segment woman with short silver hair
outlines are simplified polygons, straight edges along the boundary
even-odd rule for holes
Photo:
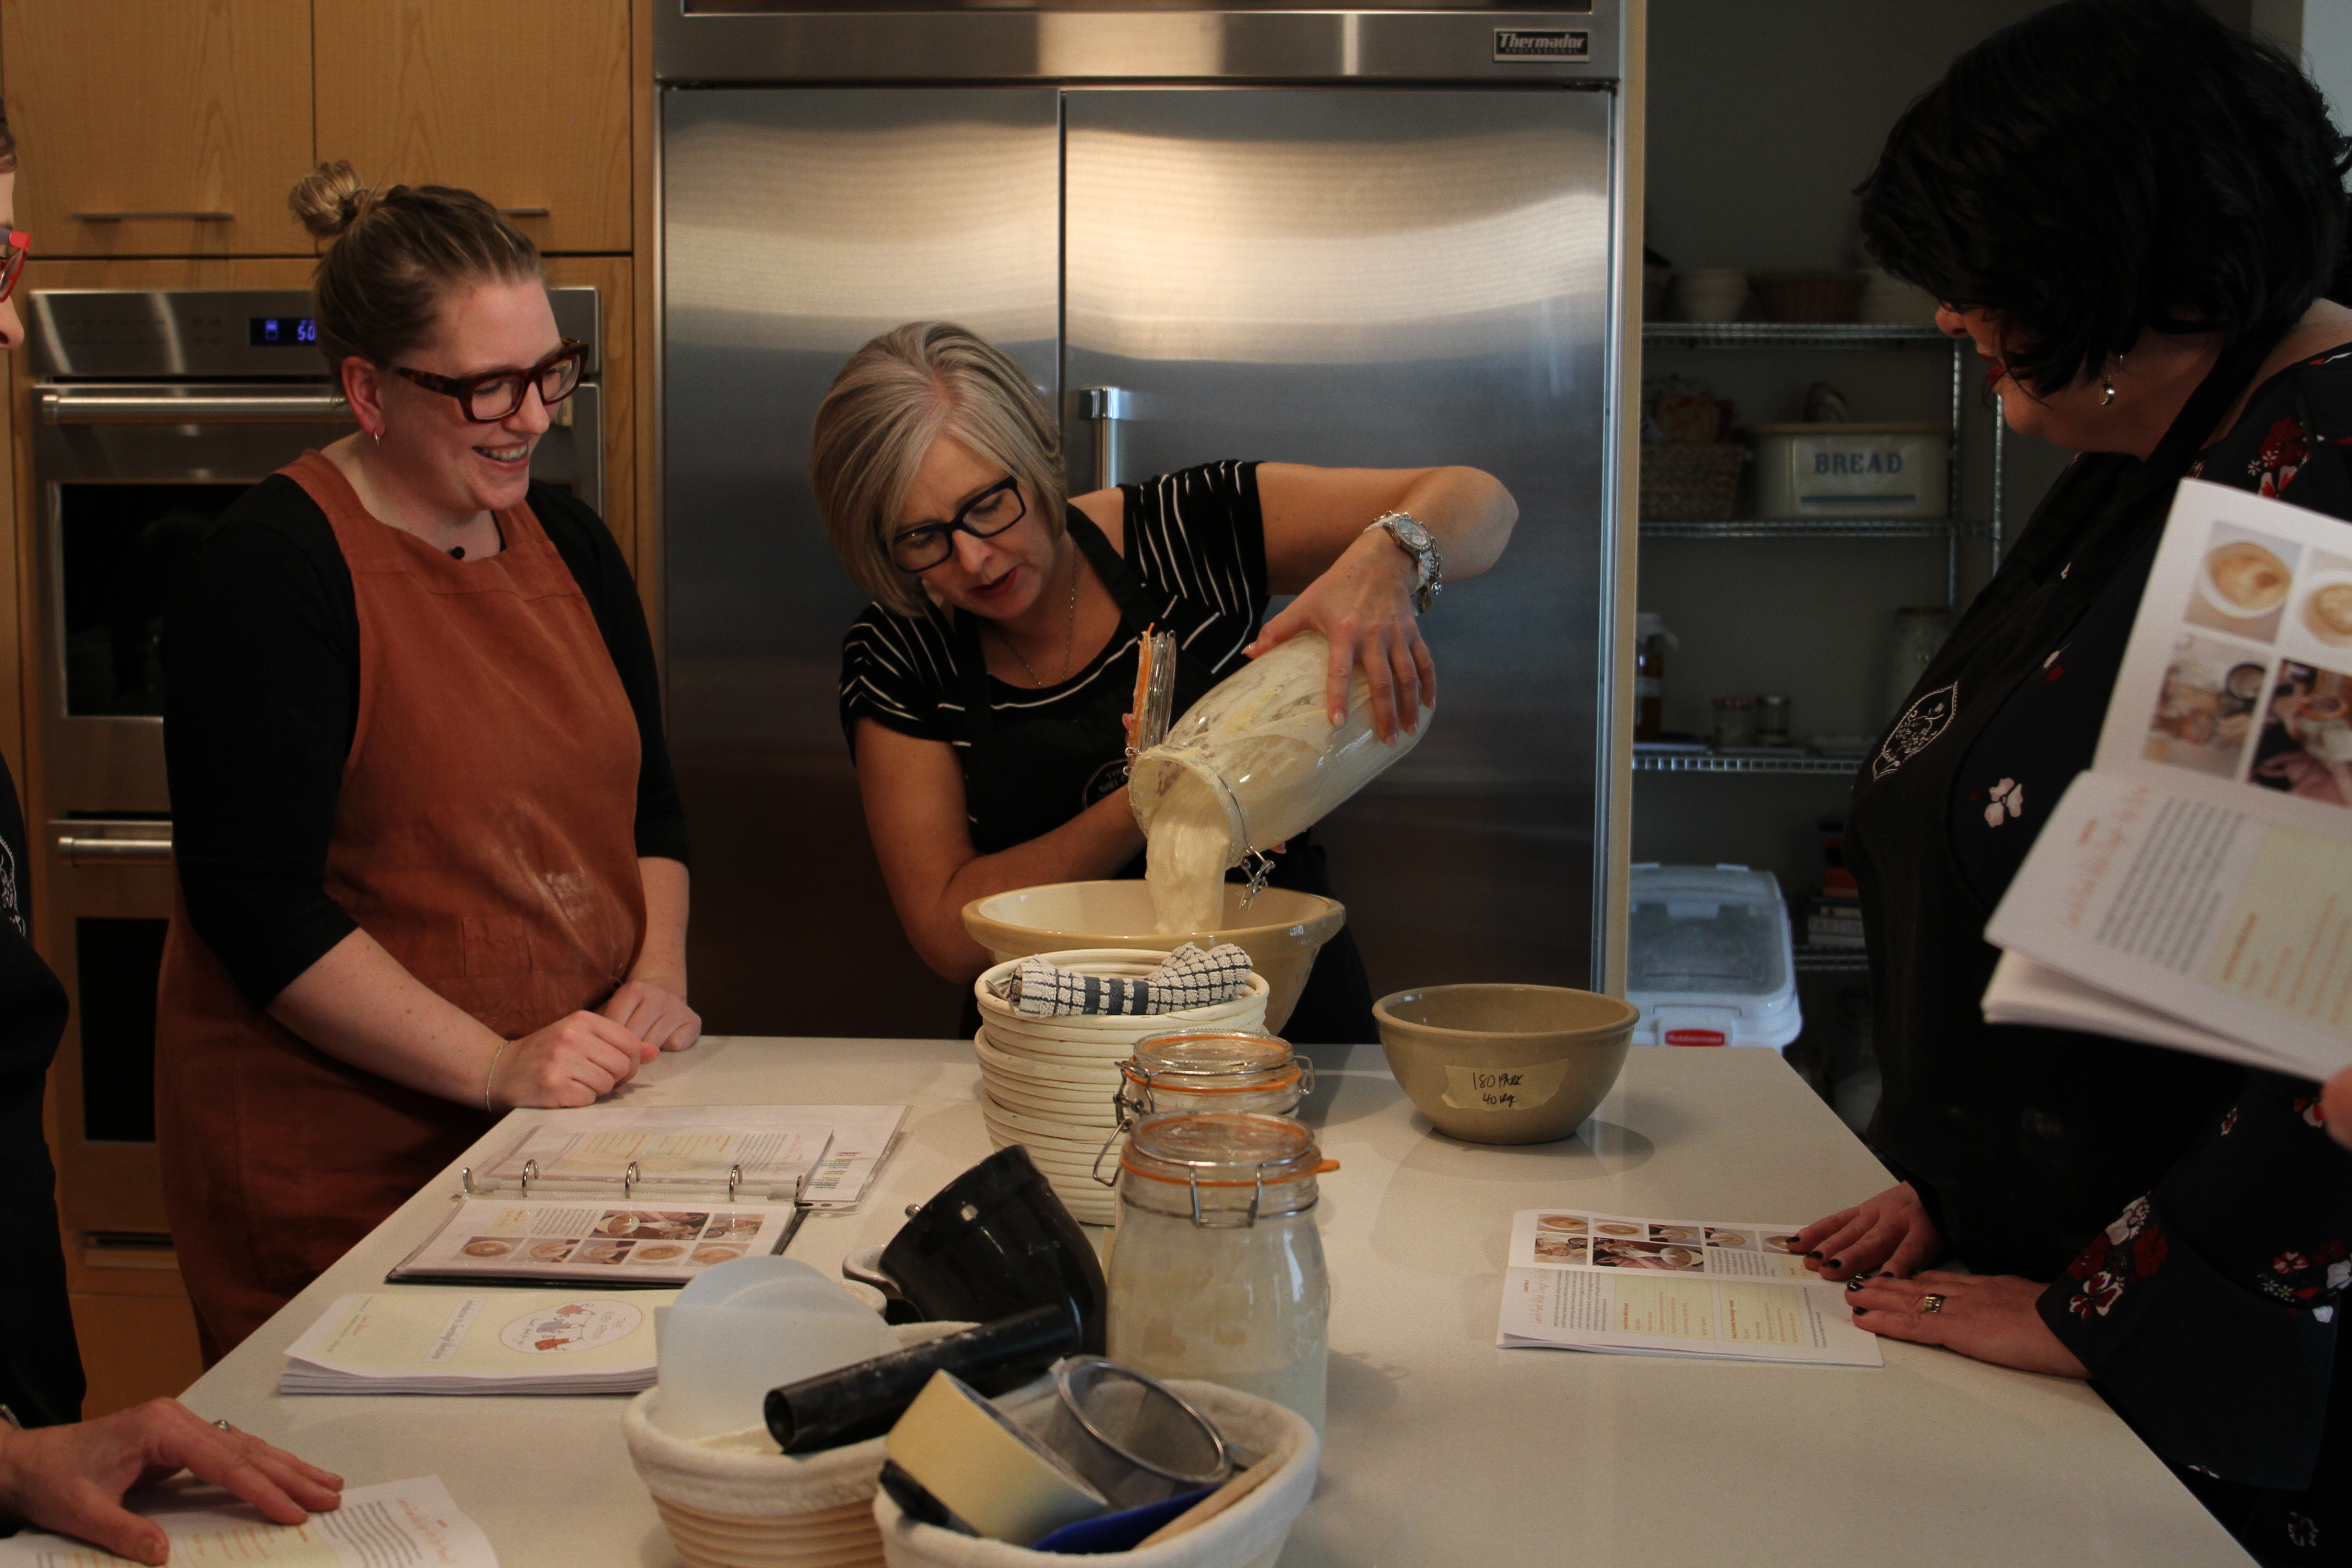
[[[832,539],[852,577],[875,598],[845,638],[841,709],[877,852],[901,923],[920,956],[942,977],[969,982],[990,958],[963,931],[959,911],[971,899],[1035,884],[1140,874],[1143,840],[1123,791],[1126,732],[1141,632],[1150,625],[1178,634],[1177,712],[1244,662],[1304,631],[1321,631],[1331,644],[1328,704],[1336,725],[1356,668],[1369,682],[1376,727],[1384,739],[1415,730],[1436,689],[1433,667],[1415,621],[1436,585],[1485,572],[1507,544],[1517,508],[1499,481],[1472,468],[1333,468],[1229,459],[1068,498],[1055,424],[1017,363],[973,333],[953,324],[913,322],[877,338],[849,358],[815,417],[811,481]],[[1372,1039],[1369,982],[1345,932],[1323,951],[1286,1033],[1299,1044]],[[1328,892],[1320,849],[1301,835],[1278,859],[1274,885]],[[1263,616],[1274,594],[1298,596],[1269,622]]]

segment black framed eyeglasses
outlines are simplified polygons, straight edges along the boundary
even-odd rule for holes
[[[572,395],[579,384],[586,357],[585,344],[564,338],[557,350],[529,369],[492,372],[467,377],[449,377],[401,366],[392,366],[394,373],[422,387],[456,398],[470,422],[493,423],[509,417],[521,407],[527,387],[536,384],[543,405],[552,407]]]
[[[946,561],[953,551],[952,535],[959,531],[982,539],[996,536],[1018,523],[1025,515],[1026,504],[1016,476],[1009,475],[967,501],[949,522],[922,524],[901,531],[891,537],[889,548],[894,562],[902,571],[918,574]]]

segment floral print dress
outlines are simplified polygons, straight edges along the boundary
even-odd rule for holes
[[[2040,1299],[2042,1318],[2090,1370],[2095,1387],[2260,1562],[2272,1564],[2352,1563],[2352,1356],[2336,1353],[2352,1271],[2352,1153],[2327,1138],[2314,1083],[2145,1048],[2148,1072],[2180,1074],[2181,1104],[2203,1104],[2146,1191],[2084,1242]],[[2156,546],[2152,537],[2127,560],[2074,628],[1974,741],[1949,803],[1946,827],[1954,860],[1976,897],[1995,903],[2021,863],[2041,820],[2091,758]],[[2191,475],[2352,521],[2352,344],[2290,367],[2259,386],[2232,431],[2203,453]]]

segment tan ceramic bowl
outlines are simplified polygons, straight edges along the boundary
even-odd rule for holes
[[[1317,952],[1345,923],[1344,906],[1328,898],[1274,888],[1264,889],[1246,910],[1241,909],[1242,885],[1225,885],[1225,921],[1217,931],[1180,934],[1155,932],[1153,907],[1146,884],[1132,879],[1073,882],[1016,889],[971,900],[961,911],[965,931],[999,963],[1039,953],[1082,948],[1167,951],[1189,940],[1205,948],[1223,942],[1242,946],[1268,988],[1265,1026],[1277,1033],[1297,1002]]]
[[[1414,1105],[1444,1133],[1469,1142],[1499,1144],[1550,1142],[1572,1136],[1614,1084],[1625,1061],[1639,1009],[1620,999],[1574,989],[1509,984],[1470,984],[1403,991],[1380,999],[1373,1010],[1391,1069]]]

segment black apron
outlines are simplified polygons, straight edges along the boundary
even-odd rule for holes
[[[2224,354],[2147,461],[2115,453],[2079,456],[2044,500],[2011,555],[1959,622],[1855,783],[1846,839],[1847,861],[1860,882],[1875,996],[1874,1047],[1884,1087],[1868,1139],[1900,1176],[1918,1187],[1952,1253],[1979,1271],[2051,1279],[2179,1154],[2200,1120],[2227,1099],[2243,1075],[2231,1065],[2086,1034],[1985,1023],[1980,999],[2000,955],[1982,935],[1992,909],[1979,899],[1952,852],[1948,814],[1958,774],[1977,738],[2021,683],[2036,676],[2099,595],[2130,572],[2143,582],[2174,492],[2204,441],[2273,344],[2242,344]]]
[[[1124,717],[1131,703],[1133,681],[1106,671],[1075,717],[1005,720],[994,711],[977,618],[959,610],[952,619],[963,703],[963,774],[974,849],[984,856],[1047,834],[1126,784]],[[1122,637],[1135,636],[1152,624],[1177,632],[1178,658],[1171,712],[1181,714],[1221,678],[1185,647],[1205,612],[1173,596],[1155,611],[1151,595],[1101,531],[1076,507],[1066,507],[1066,528],[1120,611]],[[1351,1044],[1376,1040],[1369,981],[1351,935],[1344,927],[1319,952],[1283,1036],[1296,1045]],[[1324,850],[1302,833],[1275,859],[1270,886],[1332,897]],[[961,1029],[967,1037],[981,1026],[976,1000],[966,995]],[[1141,879],[1145,858],[1139,855],[1116,874],[1120,879]]]

